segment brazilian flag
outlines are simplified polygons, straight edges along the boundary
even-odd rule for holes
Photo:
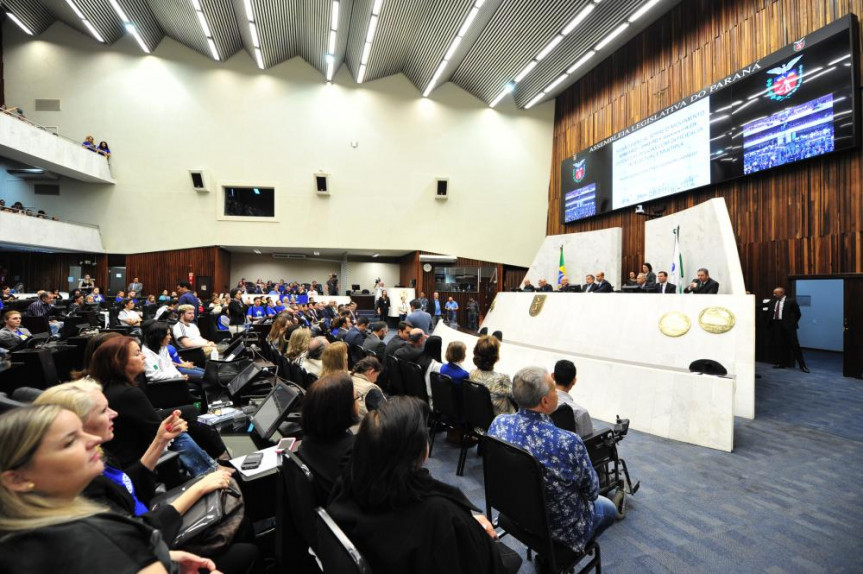
[[[559,267],[557,281],[558,287],[561,283],[563,278],[566,274],[565,263],[564,259],[563,246],[560,247]]]

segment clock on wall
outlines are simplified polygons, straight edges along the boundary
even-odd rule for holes
[[[425,263],[423,266],[423,270],[426,272],[430,272],[432,269],[432,265],[429,263]]]

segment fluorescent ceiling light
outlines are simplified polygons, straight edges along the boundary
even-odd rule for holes
[[[505,96],[513,91],[514,87],[513,83],[508,83],[504,88],[502,92],[490,103],[490,107],[495,107]]]
[[[212,37],[212,34],[205,19],[203,12],[199,11],[196,14],[200,25],[203,31],[205,36],[209,38]]]
[[[137,42],[142,50],[146,53],[150,54],[150,51],[137,29],[133,24],[127,24],[126,29],[134,38]]]
[[[375,0],[375,2],[372,9],[372,14],[377,15],[379,14],[383,3],[383,0]]]
[[[254,50],[255,57],[256,61],[257,64],[260,69],[264,69],[264,65],[262,53],[261,49],[256,47]]]
[[[551,92],[556,87],[568,77],[568,74],[564,73],[557,78],[542,91],[546,94]]]
[[[118,3],[117,0],[109,0],[110,4],[122,21],[124,23],[129,23],[130,20],[122,8]]]
[[[537,64],[537,60],[532,60],[515,78],[516,83],[520,82],[524,77],[530,73]]]
[[[208,37],[207,40],[208,46],[210,50],[212,58],[216,60],[220,60],[220,58],[214,41],[212,37]]]
[[[536,56],[536,61],[542,61],[565,37],[559,34],[555,38],[551,40],[547,46]]]
[[[254,48],[260,48],[260,43],[256,25],[251,21],[249,24],[252,41]]]
[[[461,27],[457,35],[459,38],[465,35],[478,14],[480,8],[474,6],[469,13],[467,17]]]
[[[357,80],[358,84],[363,82],[367,66],[364,64],[360,66],[357,76]]]
[[[462,38],[457,36],[453,41],[450,46],[443,58],[445,62],[446,61],[450,60],[459,46]]]
[[[661,0],[650,0],[640,7],[636,12],[632,14],[628,20],[631,23],[635,21],[643,15],[659,2]]]
[[[363,51],[361,57],[361,63],[362,65],[366,65],[370,54],[371,45],[372,44],[367,42],[364,45]]]
[[[327,52],[330,54],[335,54],[335,48],[336,44],[337,34],[335,30],[331,30],[329,36]]]
[[[546,97],[546,93],[541,92],[531,100],[525,107],[525,109],[529,109],[535,105],[541,100]]]
[[[381,255],[378,253],[374,253],[372,256],[372,258],[377,258]]]
[[[598,51],[602,49],[625,30],[629,25],[629,23],[623,23],[616,28],[608,35],[601,41],[596,45],[594,49]]]
[[[19,19],[12,13],[7,11],[6,14],[21,30],[27,34],[32,36],[33,32]]]
[[[244,0],[244,6],[248,21],[253,21],[254,19],[252,7],[251,2],[251,0]]]
[[[79,19],[83,20],[87,20],[85,16],[72,0],[66,0],[67,4],[71,7]]]
[[[334,1],[332,7],[331,25],[331,29],[336,30],[338,29],[339,10],[340,6],[339,1]]]
[[[253,252],[256,254],[260,255],[261,253],[262,252],[258,249],[253,249]]]
[[[373,14],[370,20],[367,34],[366,39],[366,43],[372,43],[375,35],[379,17]]]
[[[84,25],[85,25],[96,40],[103,44],[105,41],[104,39],[92,24],[89,20],[83,20]]]
[[[595,51],[591,50],[583,56],[570,67],[566,72],[567,74],[571,74],[585,63],[597,53]]]
[[[202,7],[199,1],[200,0],[191,0],[194,10],[198,11],[202,11]]]
[[[569,34],[574,29],[595,9],[595,4],[589,4],[576,15],[567,25],[563,30],[562,33],[565,36]]]

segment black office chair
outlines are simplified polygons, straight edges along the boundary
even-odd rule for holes
[[[198,367],[204,368],[208,359],[202,348],[198,347],[194,348],[182,348],[178,345],[176,345],[176,349],[179,356],[183,361],[191,362]]]
[[[317,532],[315,521],[316,494],[314,478],[308,467],[292,451],[285,451],[279,460],[276,505],[276,546],[275,550],[279,571],[308,573],[319,572],[316,564],[309,555],[308,548],[312,548],[319,556]]]
[[[326,574],[372,574],[371,569],[359,551],[326,511],[322,508],[315,509],[316,517],[316,527],[318,536],[319,558]]]
[[[415,363],[409,361],[401,360],[400,363],[401,376],[404,389],[404,394],[423,400],[428,406],[429,402],[429,398],[422,367]]]
[[[16,351],[11,354],[13,362],[25,364],[24,371],[21,376],[22,384],[15,387],[22,386],[30,386],[43,389],[59,384],[60,381],[51,351],[46,348],[38,349],[27,349]]]
[[[487,435],[483,440],[484,455],[483,460],[483,472],[485,485],[486,513],[490,521],[493,507],[499,511],[498,525],[528,547],[528,561],[533,550],[541,560],[543,570],[556,574],[570,571],[586,556],[591,556],[590,561],[580,570],[579,574],[593,570],[601,574],[601,557],[599,544],[594,539],[586,545],[584,552],[578,553],[552,539],[548,517],[543,479],[543,468],[533,456],[525,450]]]
[[[433,408],[431,413],[432,421],[430,436],[429,456],[431,456],[436,435],[440,430],[447,428],[460,431],[462,452],[467,450],[467,445],[465,441],[464,426],[461,411],[461,396],[458,388],[449,376],[436,372],[431,372],[430,378]]]
[[[361,360],[366,357],[365,350],[360,345],[352,344],[349,347],[349,368],[352,369],[355,364]]]
[[[464,436],[463,440],[479,439],[484,437],[495,416],[494,409],[488,388],[481,384],[466,380],[461,383],[462,413],[465,421]],[[464,468],[466,462],[467,448],[464,448],[460,454],[457,469],[457,476],[463,476]]]
[[[572,408],[566,404],[559,404],[558,408],[550,415],[552,422],[559,428],[573,432],[576,432],[575,416]]]
[[[31,334],[48,333],[50,336],[50,331],[49,320],[47,316],[41,316],[37,317],[22,315],[21,318],[21,326],[31,332]]]
[[[390,395],[392,396],[405,394],[405,388],[403,382],[400,365],[401,361],[391,354],[386,359],[387,382],[387,386],[384,390]]]

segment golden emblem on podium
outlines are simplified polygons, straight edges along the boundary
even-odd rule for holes
[[[531,317],[535,317],[541,312],[545,302],[547,295],[535,295],[533,299],[529,310],[529,314]]]
[[[721,307],[708,307],[701,311],[699,318],[699,324],[704,331],[714,334],[721,334],[729,331],[735,326],[736,318],[734,314],[728,309]]]
[[[691,324],[690,319],[683,313],[676,311],[672,311],[663,315],[659,321],[659,330],[665,335],[671,337],[679,337],[685,334],[690,330]]]

